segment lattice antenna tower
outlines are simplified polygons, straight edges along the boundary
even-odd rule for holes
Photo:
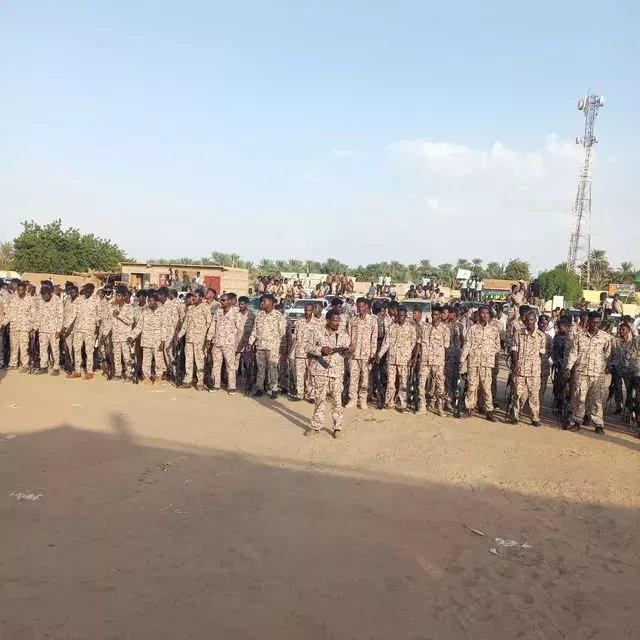
[[[569,246],[567,268],[579,274],[583,285],[590,286],[591,230],[591,174],[592,146],[599,141],[594,132],[595,122],[599,109],[604,106],[604,97],[596,94],[589,93],[578,101],[578,110],[583,111],[585,119],[584,134],[582,138],[576,138],[576,143],[583,146],[584,151],[574,207],[574,224]]]

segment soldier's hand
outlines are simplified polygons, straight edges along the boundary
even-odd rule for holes
[[[130,336],[126,341],[128,345],[132,345],[133,344],[133,340]]]
[[[205,350],[210,350],[212,346],[212,342],[210,340],[206,340],[208,341],[205,341]]]
[[[119,310],[117,309],[116,308],[113,312],[113,316],[116,317],[120,316],[119,315]]]
[[[564,373],[564,378],[567,380],[569,380],[571,376],[571,371],[567,369]]]
[[[61,335],[60,332],[55,332],[55,339],[59,339]]]
[[[333,351],[334,350],[330,347],[322,347],[321,351],[321,355],[326,356],[332,355]]]

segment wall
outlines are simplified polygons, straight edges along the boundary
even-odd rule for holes
[[[67,281],[72,282],[80,288],[81,287],[88,282],[93,283],[97,288],[103,285],[100,279],[94,276],[88,275],[69,275],[45,273],[25,273],[22,274],[22,280],[27,280],[32,284],[39,288],[41,280],[51,280],[54,285],[59,285],[63,287]]]

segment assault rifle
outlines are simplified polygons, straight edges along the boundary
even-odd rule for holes
[[[60,340],[60,347],[61,363],[62,367],[67,374],[72,373],[74,369],[72,356],[68,347],[65,336],[61,333]]]
[[[29,335],[28,354],[28,373],[34,373],[35,369],[39,367],[39,343],[38,336],[36,331],[30,331]]]
[[[467,388],[467,375],[460,372],[459,367],[453,389],[453,416],[456,418],[461,418],[465,409],[465,399]]]
[[[329,368],[330,364],[324,357],[320,355],[316,355],[308,351],[307,357],[314,360],[320,364],[325,370]],[[343,356],[347,354],[350,348],[347,347],[342,347],[338,348],[333,348],[331,355],[338,354]]]
[[[570,391],[570,381],[565,378],[563,367],[554,366],[553,371],[553,413],[557,416],[558,426],[563,430],[568,429],[570,422],[570,403],[569,399]]]
[[[115,375],[115,359],[113,347],[113,343],[111,333],[102,337],[99,352],[100,350],[100,367],[103,373],[107,378],[108,380],[112,380]]]
[[[212,349],[204,347],[205,352],[203,372],[203,379],[202,381],[206,389],[209,391],[213,388],[212,367],[213,367],[212,356]]]
[[[419,365],[417,362],[410,366],[409,389],[409,401],[410,405],[417,414],[420,402],[420,393],[421,393],[419,381]]]

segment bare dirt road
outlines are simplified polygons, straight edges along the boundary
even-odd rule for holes
[[[518,639],[627,639],[640,637],[640,440],[610,429],[604,438],[585,432],[574,435],[551,427],[540,428],[373,411],[347,411],[344,438],[336,442],[326,433],[312,440],[301,437],[313,407],[287,402],[136,386],[97,379],[91,382],[12,374],[0,381],[0,637],[9,640],[309,639],[511,640]]]

